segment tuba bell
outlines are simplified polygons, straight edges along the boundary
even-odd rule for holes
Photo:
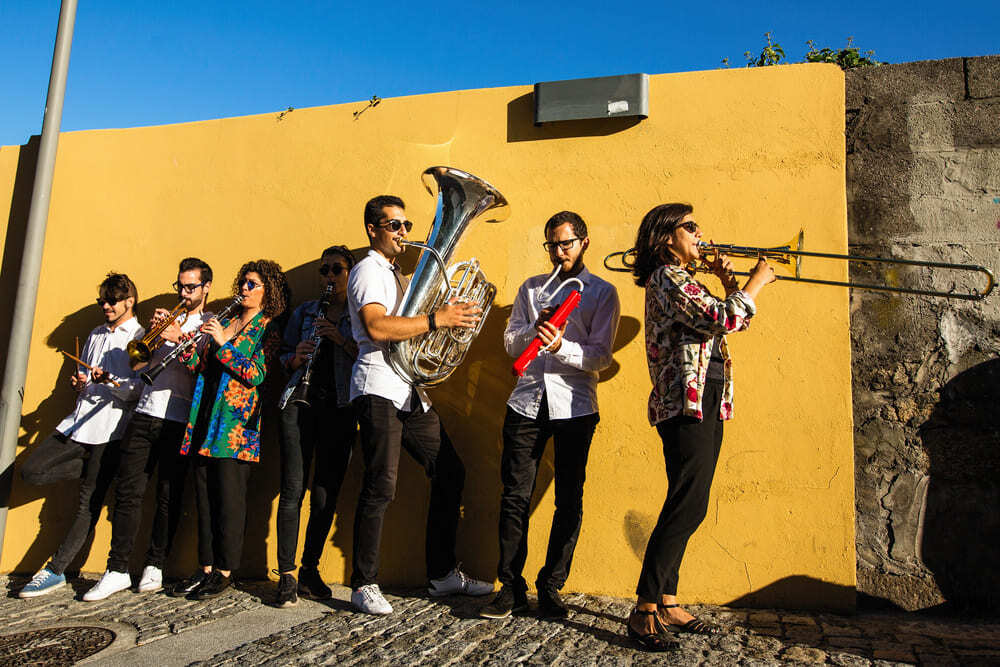
[[[425,243],[402,241],[403,245],[424,249],[396,315],[407,317],[426,315],[453,301],[472,303],[482,308],[481,320],[475,328],[440,328],[405,341],[390,343],[388,358],[393,370],[412,385],[433,386],[442,382],[461,364],[472,342],[484,324],[496,293],[496,286],[488,282],[475,257],[451,266],[447,266],[463,234],[474,219],[487,212],[491,212],[486,222],[501,222],[509,213],[508,201],[492,185],[477,177],[454,168],[439,166],[424,170],[422,177],[429,194],[437,193],[437,206],[435,218]]]

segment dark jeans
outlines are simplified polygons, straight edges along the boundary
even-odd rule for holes
[[[425,555],[428,577],[434,579],[443,577],[456,566],[455,547],[461,499],[465,476],[464,466],[433,409],[424,412],[418,402],[413,410],[400,411],[388,400],[377,396],[367,395],[356,398],[353,403],[359,420],[365,471],[354,523],[353,569],[350,585],[355,588],[377,582],[379,553],[384,513],[395,495],[400,449],[404,448],[424,469],[432,484],[426,529]]]
[[[69,530],[47,566],[57,574],[62,574],[78,553],[95,527],[106,495],[118,467],[119,441],[96,445],[90,445],[78,443],[55,432],[38,445],[21,468],[22,479],[31,484],[38,485],[75,478],[80,480],[78,506]]]
[[[194,463],[195,468],[196,499],[199,518],[199,564],[219,570],[237,570],[241,559],[245,531],[247,486],[252,467],[249,462],[228,458],[217,458],[195,455]]]
[[[667,495],[657,523],[649,539],[637,588],[637,595],[651,602],[658,601],[662,595],[676,595],[678,583],[678,571],[689,539],[706,516],[711,485],[722,444],[724,422],[719,420],[718,416],[723,386],[721,382],[707,382],[705,388],[702,405],[704,420],[700,422],[691,417],[679,416],[656,425],[662,440],[668,484]]]
[[[318,564],[333,521],[337,500],[350,459],[357,432],[357,419],[352,406],[337,408],[334,395],[332,400],[315,404],[308,409],[290,403],[282,412],[281,434],[281,487],[277,513],[278,568],[281,573],[295,570],[295,559],[300,523],[300,514],[310,467],[314,452],[316,461],[310,497],[310,510],[302,557],[302,566],[315,568]]]
[[[551,436],[554,444],[555,509],[552,520],[545,563],[537,575],[537,589],[560,590],[567,580],[582,521],[583,494],[589,450],[599,418],[597,413],[576,418],[553,420],[548,418],[547,400],[544,396],[538,415],[534,419],[523,416],[508,407],[503,428],[503,450],[501,463],[502,493],[500,508],[499,531],[500,558],[498,568],[498,578],[502,584],[526,591],[527,586],[522,574],[527,554],[527,539],[531,498],[535,488],[538,469],[547,441]]]
[[[154,566],[162,569],[172,546],[180,520],[183,507],[183,494],[188,473],[192,460],[196,455],[180,455],[179,449],[185,425],[181,423],[181,437],[172,447],[164,437],[163,441],[164,447],[160,452],[157,469],[156,503],[149,545],[146,556],[146,565]],[[206,554],[205,559],[211,559],[211,539],[203,544],[199,540],[199,556]],[[210,521],[206,521],[206,534],[211,535]]]
[[[136,412],[131,420],[121,445],[114,508],[112,516],[112,534],[107,569],[118,572],[127,572],[136,536],[142,517],[142,503],[149,479],[158,466],[158,462],[163,458],[172,458],[178,450],[186,425],[180,422],[168,421]]]

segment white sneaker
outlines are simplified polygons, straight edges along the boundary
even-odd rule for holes
[[[391,614],[393,610],[390,604],[383,596],[377,584],[370,584],[361,587],[353,591],[351,597],[352,605],[358,610],[365,613],[376,615],[384,615]]]
[[[95,585],[83,595],[83,601],[98,601],[106,598],[113,594],[130,588],[131,584],[131,576],[126,572],[117,572],[108,570]]]
[[[461,571],[460,564],[443,578],[430,580],[430,585],[428,591],[430,596],[437,597],[459,594],[471,596],[481,596],[489,594],[495,590],[492,583],[473,579]]]
[[[137,589],[139,593],[145,593],[158,591],[162,589],[162,572],[161,568],[147,564],[144,569]]]

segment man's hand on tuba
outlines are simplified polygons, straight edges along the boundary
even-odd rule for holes
[[[483,309],[474,304],[463,302],[451,302],[441,307],[434,315],[435,322],[438,327],[461,328],[473,328],[478,325]]]

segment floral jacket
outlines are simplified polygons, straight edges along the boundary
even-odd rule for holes
[[[258,313],[234,338],[219,348],[213,341],[200,356],[196,351],[189,357],[181,359],[193,373],[198,373],[194,390],[190,415],[180,449],[181,455],[187,455],[194,443],[199,455],[220,458],[232,458],[252,462],[259,462],[261,409],[258,387],[263,383],[269,366],[277,354],[281,341],[280,333],[262,313]],[[193,443],[195,427],[201,414],[203,400],[213,400],[203,425],[199,427],[199,442]],[[206,378],[213,373],[221,373],[215,396],[205,397]]]
[[[714,297],[681,266],[663,265],[651,275],[646,287],[645,314],[646,348],[650,375],[653,386],[648,405],[649,422],[654,425],[681,414],[703,420],[702,401],[708,367],[715,339],[719,337],[721,354],[724,360],[724,387],[719,416],[720,421],[733,418],[733,394],[732,365],[725,334],[746,329],[756,310],[753,300],[742,291],[735,291],[722,301]]]

